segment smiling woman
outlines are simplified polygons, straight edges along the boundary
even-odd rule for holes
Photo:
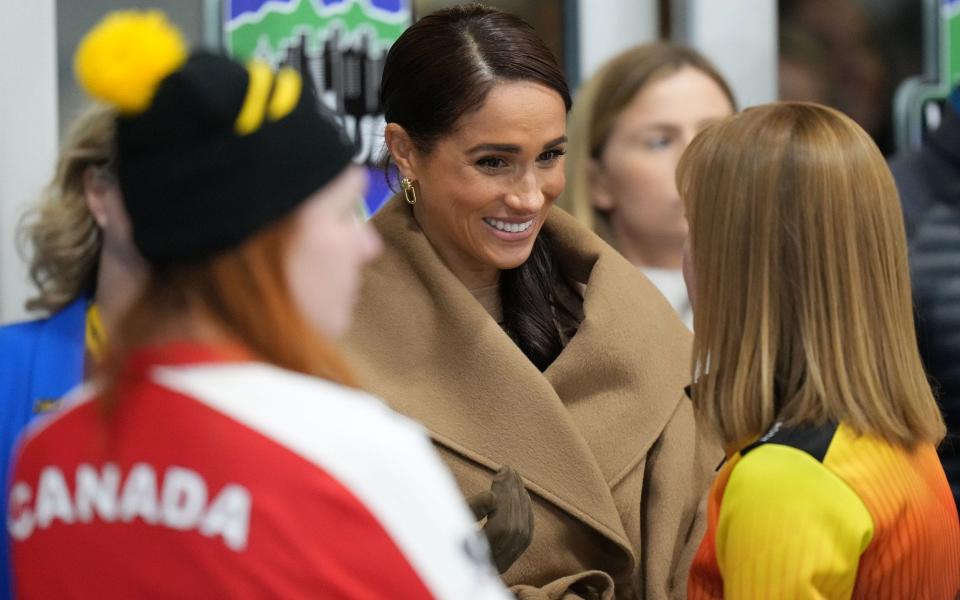
[[[501,293],[492,295],[491,312],[523,352],[541,370],[545,370],[562,350],[565,339],[576,329],[578,308],[568,281],[556,272],[549,250],[549,235],[539,235],[549,209],[564,187],[565,115],[572,103],[566,81],[554,58],[529,26],[508,14],[488,10],[484,22],[469,19],[465,8],[435,13],[418,24],[417,34],[401,37],[385,68],[381,95],[388,124],[385,133],[389,156],[424,201],[414,205],[414,216],[443,262],[469,290],[489,290],[499,284]],[[440,56],[426,63],[437,43],[460,45],[464,53]],[[420,73],[416,85],[401,75],[415,69]]]
[[[386,139],[401,172],[414,174],[419,195],[425,200],[413,206],[414,216],[446,264],[470,290],[498,284],[501,270],[514,269],[524,264],[529,256],[551,205],[563,189],[564,177],[561,158],[565,153],[565,102],[557,91],[540,83],[513,81],[494,86],[480,108],[462,117],[456,130],[439,140],[428,154],[418,150],[406,132],[397,122],[388,125]],[[429,201],[435,198],[447,199],[442,203]]]
[[[536,599],[682,597],[687,568],[703,526],[697,509],[721,452],[697,434],[690,402],[681,392],[688,379],[689,334],[657,291],[630,264],[567,214],[552,208],[565,185],[566,117],[571,102],[566,82],[553,56],[527,24],[511,15],[473,4],[429,14],[405,32],[388,52],[380,95],[387,119],[386,144],[405,189],[371,220],[385,241],[383,258],[368,269],[355,324],[346,346],[361,381],[400,411],[425,424],[457,479],[492,546],[496,565],[519,598]]]

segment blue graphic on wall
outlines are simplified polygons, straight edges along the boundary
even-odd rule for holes
[[[372,214],[391,194],[382,172],[376,165],[383,154],[383,129],[385,125],[379,101],[379,86],[386,54],[390,46],[411,23],[410,0],[225,0],[224,5],[224,37],[228,53],[241,60],[259,58],[276,66],[285,65],[298,69],[313,86],[323,103],[338,114],[344,127],[357,145],[356,162],[367,166],[369,187],[366,202],[367,215]]]
[[[228,15],[231,19],[246,13],[253,13],[258,11],[261,7],[269,2],[271,4],[291,4],[297,0],[234,0],[228,9]],[[381,10],[400,14],[404,11],[406,3],[400,0],[370,0],[369,4]],[[321,4],[326,6],[341,5],[349,2],[352,0],[321,0]]]

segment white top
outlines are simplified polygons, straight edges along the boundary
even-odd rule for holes
[[[664,295],[686,326],[692,330],[693,326],[693,312],[681,269],[668,269],[648,267],[640,267],[641,271],[658,289]]]

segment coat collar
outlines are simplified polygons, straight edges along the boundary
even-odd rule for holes
[[[85,296],[76,299],[58,312],[48,318],[38,322],[38,331],[31,374],[30,396],[35,408],[44,402],[52,402],[52,406],[56,406],[56,401],[82,381],[84,368],[84,333],[86,310],[90,300]]]
[[[426,425],[436,442],[466,460],[493,471],[505,463],[517,469],[532,491],[633,554],[611,491],[643,458],[677,407],[688,372],[689,335],[664,298],[627,262],[564,212],[553,209],[545,226],[553,238],[555,252],[566,275],[585,284],[584,319],[575,337],[545,373],[540,373],[442,262],[416,223],[409,208],[394,197],[373,220],[387,246],[383,257],[368,273],[354,329],[347,341],[348,354],[366,387],[385,398],[390,405]]]

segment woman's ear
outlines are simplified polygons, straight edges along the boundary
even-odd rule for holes
[[[387,123],[384,134],[385,144],[394,162],[397,166],[401,176],[416,180],[417,178],[417,158],[414,144],[411,138],[402,126],[395,123]]]
[[[616,202],[614,196],[611,192],[609,178],[602,165],[598,160],[591,158],[587,166],[588,173],[589,193],[589,197],[591,205],[598,210],[605,212],[612,212],[616,207]]]
[[[99,227],[103,229],[107,226],[108,220],[108,210],[106,204],[106,196],[110,190],[111,183],[100,171],[98,167],[92,166],[87,166],[83,173],[83,192],[86,205],[93,217]]]

